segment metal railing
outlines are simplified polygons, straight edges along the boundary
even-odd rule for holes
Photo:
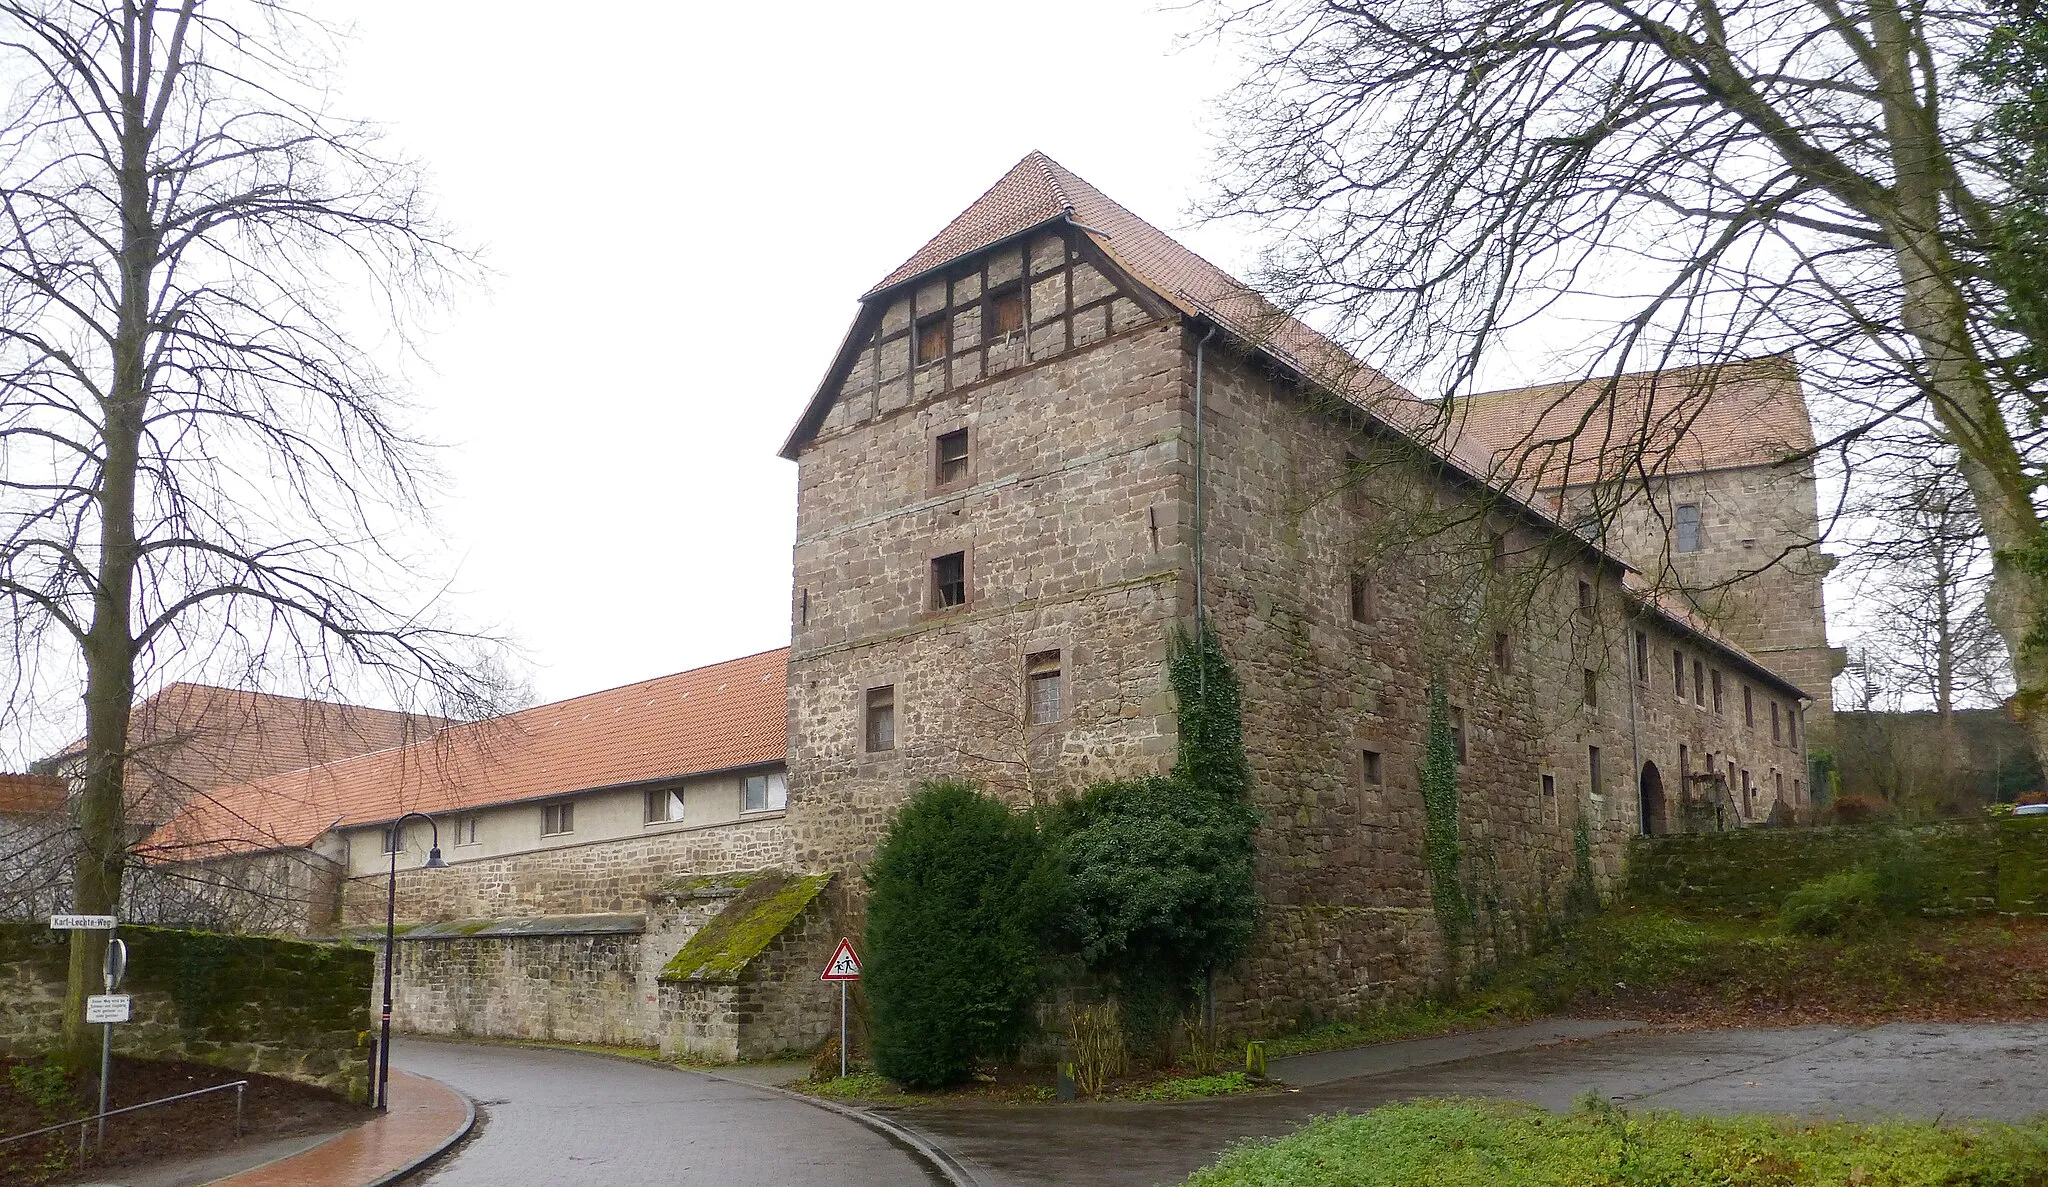
[[[101,1122],[101,1137],[104,1141],[104,1122],[107,1118],[231,1089],[236,1092],[235,1137],[238,1141],[242,1134],[245,1090],[250,1081],[240,1080],[107,1111],[41,1128],[36,1130],[0,1138],[0,1146],[64,1130],[74,1125],[79,1126],[79,1164],[84,1165],[86,1152],[86,1127],[96,1121]]]

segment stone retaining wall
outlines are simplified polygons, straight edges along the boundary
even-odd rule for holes
[[[280,939],[125,926],[118,933],[129,948],[129,974],[121,990],[133,996],[132,1021],[113,1027],[114,1050],[133,1057],[191,1061],[276,1076],[323,1088],[358,1102],[367,1101],[370,1070],[370,996],[374,959],[369,950]],[[30,1056],[53,1048],[61,1025],[69,951],[67,933],[51,931],[46,924],[0,923],[0,1054]]]
[[[1635,901],[1748,914],[1775,910],[1790,890],[1807,881],[1876,860],[1888,845],[1904,843],[1924,861],[1930,879],[1931,910],[1954,913],[1989,911],[2031,915],[2048,914],[2048,818],[2017,818],[1995,821],[1988,818],[1893,829],[1877,826],[1800,829],[1753,829],[1730,833],[1638,839],[1631,851],[1626,895]]]

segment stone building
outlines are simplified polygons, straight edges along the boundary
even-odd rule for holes
[[[872,291],[784,452],[800,472],[790,682],[790,828],[803,869],[858,869],[890,814],[921,778],[967,774],[1023,803],[1107,777],[1164,771],[1173,762],[1175,724],[1162,669],[1169,625],[1208,623],[1244,680],[1245,739],[1265,824],[1257,840],[1265,920],[1255,953],[1221,993],[1236,1024],[1259,1031],[1419,993],[1450,965],[1431,907],[1417,778],[1431,681],[1447,686],[1461,760],[1461,824],[1475,900],[1486,906],[1473,958],[1511,951],[1561,902],[1582,825],[1602,884],[1618,875],[1626,838],[1635,832],[1756,820],[1805,799],[1804,691],[1600,542],[1569,530],[1555,506],[1498,481],[1492,451],[1465,437],[1439,448],[1423,429],[1437,413],[1042,155],[1033,153]]]
[[[202,865],[261,852],[321,852],[338,873],[332,917],[357,928],[378,920],[390,822],[409,807],[435,814],[448,870],[419,869],[420,831],[399,838],[398,917],[413,923],[398,964],[400,1025],[425,1032],[526,1035],[752,1055],[823,1039],[813,963],[859,924],[858,875],[892,814],[923,778],[968,776],[1019,804],[1041,802],[1103,778],[1163,772],[1175,762],[1176,719],[1163,668],[1172,627],[1213,628],[1242,676],[1264,920],[1254,954],[1218,987],[1227,1021],[1254,1033],[1417,996],[1447,973],[1518,950],[1561,903],[1575,872],[1613,886],[1630,834],[1751,824],[1804,802],[1809,696],[1706,598],[1644,565],[1655,550],[1627,533],[1576,530],[1572,470],[1552,488],[1502,471],[1503,444],[1464,428],[1445,436],[1443,410],[1404,391],[1040,154],[1033,154],[872,290],[782,453],[799,467],[791,648],[448,731],[433,743],[249,783],[228,816],[181,818],[159,836]],[[1468,886],[1481,917],[1463,952],[1448,952],[1432,910],[1418,778],[1429,693],[1439,683],[1452,703]],[[1812,522],[1812,487],[1792,484],[1789,524]],[[1712,539],[1778,539],[1715,518]],[[682,789],[683,821],[656,816],[671,788]],[[243,822],[273,808],[278,826],[252,835]],[[1797,383],[1771,382],[1774,398],[1798,401]],[[205,850],[231,834],[246,837],[234,853]]]
[[[786,651],[780,649],[446,729],[428,741],[268,776],[193,799],[149,840],[161,876],[216,891],[207,901],[242,928],[381,938],[390,886],[406,926],[397,971],[398,1017],[414,1032],[651,1045],[732,1059],[794,1049],[822,1038],[832,1003],[810,983],[833,943],[819,896],[830,877],[794,874],[785,828]],[[421,867],[434,846],[447,866]]]
[[[131,844],[136,844],[185,805],[218,787],[405,744],[431,736],[447,722],[435,717],[178,681],[135,703],[130,723],[130,753],[124,774]],[[57,803],[30,822],[18,816],[0,827],[0,834],[32,829],[37,843],[0,844],[0,918],[32,918],[70,907],[76,833],[67,798],[82,776],[82,739],[33,765],[40,779],[61,790]],[[192,918],[209,895],[194,896],[195,884],[143,862],[131,868],[124,894],[123,917],[139,923]],[[249,869],[220,869],[206,873],[208,883],[248,884]],[[310,869],[292,871],[302,884]]]
[[[1495,481],[1535,486],[1546,509],[1581,531],[1597,533],[1602,544],[1661,590],[1670,591],[1730,640],[1811,694],[1805,720],[1819,746],[1832,737],[1832,680],[1842,669],[1846,654],[1827,640],[1822,582],[1836,560],[1822,551],[1812,455],[1814,442],[1796,364],[1789,356],[1774,356],[1714,367],[1689,367],[1483,394],[1461,402],[1456,425],[1492,454]]]

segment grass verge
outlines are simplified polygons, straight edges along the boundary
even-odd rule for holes
[[[2021,1187],[2048,1181],[2048,1125],[1950,1125],[1918,1122],[1814,1123],[1771,1117],[1696,1118],[1660,1113],[1634,1115],[1598,1104],[1564,1116],[1517,1104],[1452,1100],[1396,1104],[1359,1115],[1318,1118],[1288,1137],[1242,1144],[1186,1181],[1185,1187],[1494,1187],[1805,1187]]]

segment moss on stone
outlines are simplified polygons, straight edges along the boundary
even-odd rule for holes
[[[738,893],[719,914],[706,923],[665,966],[658,978],[664,981],[735,981],[751,961],[762,953],[812,902],[831,880],[831,875],[794,876],[782,871],[762,871],[748,874]]]
[[[776,870],[755,870],[731,873],[707,875],[692,875],[669,879],[659,884],[654,892],[654,896],[691,897],[697,896],[714,897],[737,894],[765,878],[787,878],[786,872]]]

